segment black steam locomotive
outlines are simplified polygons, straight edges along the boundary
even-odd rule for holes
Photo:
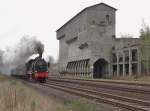
[[[41,56],[37,57],[35,59],[31,59],[27,61],[25,65],[21,65],[11,71],[11,75],[16,77],[28,79],[27,80],[39,81],[42,82],[46,82],[46,80],[48,77],[48,73],[49,63],[48,63],[42,58],[41,57]]]
[[[46,80],[48,77],[48,71],[49,63],[46,62],[43,58],[39,57],[37,57],[37,58],[29,60],[26,64],[26,77],[25,75],[26,79],[38,81],[42,82],[46,82]]]

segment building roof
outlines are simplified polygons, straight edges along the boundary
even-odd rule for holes
[[[58,29],[57,28],[56,32],[63,28],[65,26],[69,23],[75,18],[82,13],[88,9],[95,7],[99,5],[104,5],[110,8],[111,8],[116,11],[117,9],[104,3],[100,3],[92,6],[88,6],[90,7],[85,8],[77,14],[67,22]]]

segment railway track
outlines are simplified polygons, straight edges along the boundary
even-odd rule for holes
[[[126,110],[139,111],[150,111],[150,89],[147,84],[145,86],[140,84],[133,84],[121,83],[119,84],[111,82],[103,81],[104,82],[100,81],[88,80],[62,78],[50,77],[48,79],[46,84],[40,84],[46,87],[50,87],[59,90],[73,94],[90,99],[94,100],[100,103],[104,103],[113,105],[118,107],[128,109]],[[125,90],[122,90],[123,89]],[[117,93],[118,92],[120,93]]]
[[[88,79],[74,78],[70,78],[58,76],[50,76],[49,79],[53,79],[57,80],[55,79],[68,80],[74,80],[72,81],[78,80],[82,80],[84,82],[101,83],[106,83],[115,84],[119,85],[117,84],[124,85],[132,86],[149,87],[150,89],[150,83],[145,83],[147,82],[140,83],[136,81],[132,82],[133,81],[128,82],[130,81],[116,80],[112,80],[98,79]]]
[[[146,83],[145,87],[144,85],[132,84],[128,84],[124,83],[116,84],[116,81],[113,85],[113,80],[112,82],[102,81],[104,82],[97,80],[99,81],[91,80],[86,80],[78,79],[64,78],[50,77],[49,79],[48,77],[47,83],[41,83],[39,84],[45,87],[48,87],[56,89],[62,91],[79,96],[96,101],[96,103],[103,103],[108,104],[125,109],[122,111],[150,111],[150,89]],[[126,89],[124,90],[119,90],[119,88],[122,89]],[[143,92],[145,91],[146,93]],[[34,83],[33,81],[32,83]]]
[[[75,84],[80,84],[93,87],[98,88],[102,88],[114,90],[118,90],[130,92],[136,93],[149,95],[150,97],[150,84],[140,84],[132,83],[122,82],[112,81],[96,80],[89,80],[81,79],[65,78],[50,77],[49,76],[48,81],[62,82],[67,83],[65,82]]]

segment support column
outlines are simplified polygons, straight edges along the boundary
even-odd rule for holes
[[[79,61],[77,61],[77,74],[76,75],[80,74],[79,73]]]
[[[125,73],[125,53],[123,51],[123,76],[127,75]]]
[[[132,74],[132,52],[130,51],[132,51],[129,47],[129,76],[133,75]]]
[[[81,67],[81,63],[82,62],[78,61],[78,75],[80,75],[81,71],[80,72]]]
[[[75,76],[75,63],[73,61],[72,71],[72,75]]]
[[[94,69],[93,65],[90,64],[89,67],[90,75],[92,79],[94,74],[93,69]]]
[[[86,60],[84,60],[84,69],[83,67],[84,76],[86,76]]]
[[[85,73],[85,60],[83,60],[83,76],[85,77],[86,76]]]
[[[111,62],[109,63],[108,64],[108,71],[107,71],[108,73],[108,77],[111,77],[113,74],[112,68],[113,70]]]
[[[90,65],[89,60],[87,60],[87,65],[86,63],[87,70],[87,74],[89,78],[90,76]]]
[[[81,60],[81,78],[83,75],[83,60]]]
[[[75,76],[75,62],[73,62],[72,71],[72,75]]]
[[[77,75],[77,61],[75,61],[75,66],[74,67],[75,71],[75,75]]]
[[[140,51],[141,50],[137,49],[137,52],[138,56],[137,54],[138,60],[137,58],[138,68],[138,75],[141,75],[141,60],[140,55]]]
[[[116,53],[117,57],[117,76],[119,76],[119,53],[118,52]]]
[[[85,71],[86,77],[88,77],[87,68],[87,59],[85,62]]]
[[[72,62],[70,62],[70,66],[69,67],[70,71],[69,75],[73,74],[72,73]]]
[[[84,75],[84,60],[82,60],[82,78]]]

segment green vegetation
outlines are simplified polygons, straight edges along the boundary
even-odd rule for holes
[[[0,75],[0,111],[95,111],[95,104],[85,99],[74,100],[72,101],[66,102],[62,104],[58,102],[57,103],[49,97],[44,95],[37,91],[32,89],[33,88],[28,87],[23,83],[19,81],[13,79],[9,77],[4,75]]]
[[[0,82],[6,81],[7,80],[8,82],[9,77],[7,75],[1,74],[0,75]]]
[[[80,100],[76,100],[65,103],[63,106],[59,106],[58,109],[58,111],[96,111],[96,107],[95,107],[94,103],[91,102],[85,99],[78,99]]]
[[[33,88],[28,87],[24,84],[21,82],[16,80],[12,80],[12,78],[2,75],[0,75],[0,111],[57,111],[57,105],[59,105],[59,103],[54,103],[56,102],[49,97],[44,95],[37,91],[32,89]]]
[[[141,53],[141,57],[142,71],[143,74],[150,74],[150,30],[149,26],[148,26],[144,24],[143,27],[140,32],[140,37],[141,41],[140,45]]]
[[[33,101],[31,103],[31,109],[32,111],[36,111],[36,103],[37,102]]]

